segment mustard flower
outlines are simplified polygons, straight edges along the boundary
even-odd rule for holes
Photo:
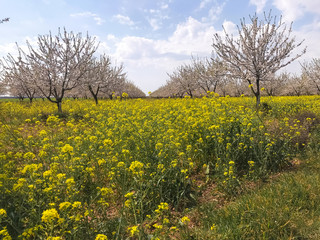
[[[95,239],[96,240],[108,240],[108,237],[106,235],[102,234],[98,234]]]
[[[35,154],[31,152],[26,152],[28,153],[25,153],[23,157],[25,158],[23,159],[34,159],[35,158]]]
[[[100,188],[100,191],[102,196],[106,196],[114,193],[112,189],[110,188]]]
[[[190,222],[190,219],[186,216],[185,216],[180,219],[183,224],[188,224],[186,223]]]
[[[135,175],[137,175],[142,176],[143,172],[142,169],[144,165],[144,164],[138,161],[133,161],[135,162],[132,162],[129,168],[130,171]]]
[[[75,184],[74,178],[68,178],[66,181],[66,183],[68,186],[69,187],[74,186],[72,185],[76,185]]]
[[[138,226],[131,226],[133,227],[129,227],[128,230],[130,233],[131,237],[132,237],[139,233],[139,231]]]
[[[2,236],[2,239],[5,240],[12,240],[12,239],[8,232],[6,227],[4,227],[0,232],[0,236]]]
[[[132,197],[134,194],[134,192],[130,192],[126,194],[125,197],[128,198]]]
[[[162,229],[163,227],[163,225],[155,223],[153,226],[154,228],[158,229]]]
[[[159,150],[163,148],[163,144],[161,143],[157,143],[155,147],[157,151],[158,150]]]
[[[254,166],[255,162],[253,161],[248,161],[249,166],[252,167]]]
[[[89,141],[94,143],[99,139],[95,136],[90,136],[89,139]]]
[[[61,149],[62,153],[69,153],[73,152],[73,147],[71,145],[67,144],[65,144]]]
[[[42,219],[41,217],[42,222],[49,223],[53,222],[55,219],[59,219],[59,214],[56,209],[52,208],[51,209],[45,210],[42,214]]]
[[[216,229],[216,225],[215,224],[212,224],[211,228],[210,226],[210,230],[212,230],[212,231]]]
[[[158,209],[163,210],[168,210],[169,208],[168,203],[165,202],[161,202],[159,206],[158,204]]]
[[[168,218],[164,218],[163,220],[163,224],[169,224],[170,222]]]
[[[59,204],[59,210],[63,211],[69,208],[72,204],[69,202],[63,202]]]
[[[45,130],[41,130],[39,133],[39,136],[43,136],[47,135],[47,132]]]
[[[72,204],[73,209],[74,208],[80,208],[82,204],[80,203],[82,202],[76,201]]]
[[[130,208],[131,206],[131,202],[133,202],[129,199],[125,201],[125,206],[126,208]]]
[[[6,210],[4,209],[0,209],[0,217],[6,217],[7,215]]]

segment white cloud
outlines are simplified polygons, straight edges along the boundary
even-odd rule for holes
[[[161,3],[161,4],[160,8],[163,9],[168,9],[169,7],[169,5],[165,3]]]
[[[257,6],[256,7],[256,9],[257,13],[261,13],[263,10],[267,1],[268,0],[250,0],[250,4],[253,5]]]
[[[230,21],[226,21],[226,19],[223,24],[223,26],[226,32],[231,35],[235,35],[234,36],[238,34],[238,32],[237,25],[234,23]]]
[[[108,40],[112,41],[116,40],[116,36],[112,34],[108,34],[107,39]]]
[[[125,68],[128,73],[128,78],[136,83],[142,90],[146,92],[155,90],[165,83],[168,78],[166,73],[172,72],[175,68],[184,63],[189,61],[192,55],[197,55],[201,57],[211,55],[212,47],[212,39],[215,29],[210,25],[202,23],[191,17],[189,17],[186,21],[177,25],[175,30],[170,37],[164,40],[157,40],[146,38],[133,36],[129,36],[119,39],[113,36],[108,37],[108,41],[113,42],[115,51],[109,54],[112,58],[124,63]]]
[[[189,54],[193,52],[198,52],[203,54],[206,52],[210,53],[213,35],[215,31],[213,27],[204,23],[200,22],[192,17],[189,17],[186,22],[177,25],[176,29],[172,36],[168,40],[166,45],[169,50],[178,53]]]
[[[317,57],[317,59],[320,55],[319,41],[320,37],[320,18],[312,23],[304,26],[300,29],[295,31],[293,31],[292,36],[296,36],[297,42],[304,40],[303,46],[307,46],[307,50],[306,54],[302,57],[302,60],[312,60],[310,59]],[[301,51],[301,46],[300,49]]]
[[[17,48],[15,43],[8,43],[6,44],[0,45],[0,56],[5,56],[9,53],[10,53],[14,55],[15,55],[14,53],[18,52],[17,51]]]
[[[202,0],[200,3],[199,9],[203,9],[204,8],[213,1],[211,0]]]
[[[295,36],[296,38],[297,43],[303,40],[304,40],[303,45],[298,48],[296,48],[293,52],[291,56],[296,56],[294,55],[301,53],[302,49],[307,46],[307,49],[306,54],[299,58],[295,61],[283,69],[281,71],[285,70],[292,73],[300,74],[301,70],[300,62],[301,64],[305,61],[309,61],[313,59],[314,58],[319,58],[320,54],[320,50],[318,46],[320,44],[318,44],[320,37],[320,21],[316,22],[312,23],[314,24],[307,25],[303,27],[299,30],[297,31],[293,31],[292,36]]]
[[[130,17],[119,14],[117,15],[114,16],[114,17],[120,24],[132,26],[134,25],[134,23],[130,18]]]
[[[219,2],[216,0],[202,0],[199,7],[197,10],[198,11],[205,9],[208,9],[207,16],[203,17],[202,20],[202,21],[207,22],[214,22],[219,19],[224,8],[228,0],[225,0],[221,2]]]
[[[155,31],[159,29],[160,29],[161,23],[161,21],[159,19],[151,18],[152,19],[148,19],[148,21],[153,30]]]
[[[226,2],[224,2],[220,5],[217,5],[212,7],[209,11],[209,14],[208,15],[210,20],[212,21],[216,21],[220,16],[222,12]]]
[[[80,12],[82,13],[78,13],[70,14],[71,17],[92,17],[94,21],[95,21],[97,25],[101,25],[106,21],[100,17],[98,16],[100,15],[90,12]]]
[[[117,43],[116,44],[116,50],[115,54],[117,55],[117,59],[126,60],[135,60],[139,59],[148,58],[154,56],[154,42],[153,40],[141,37],[129,36],[123,38]]]
[[[283,18],[284,22],[289,23],[296,20],[301,19],[307,15],[313,18],[313,22],[299,27],[299,29],[294,29],[292,36],[296,36],[297,42],[304,40],[303,46],[307,46],[307,50],[306,54],[285,68],[288,72],[299,73],[301,68],[299,62],[309,61],[313,58],[318,58],[320,55],[319,41],[320,37],[320,21],[319,17],[320,11],[320,1],[314,0],[273,0],[273,5],[281,11]],[[292,55],[299,53],[302,49],[302,47],[298,48],[300,49],[295,49]]]
[[[301,18],[308,13],[311,13],[320,14],[320,1],[316,0],[273,0],[273,5],[277,7],[281,12],[282,10],[283,17],[285,21],[293,21],[297,19]]]
[[[42,2],[48,5],[54,5],[52,4],[57,5],[65,6],[66,4],[67,3],[63,0],[42,0]]]
[[[169,19],[168,14],[167,16],[170,1],[166,1],[168,0],[165,1],[157,2],[157,8],[147,9],[145,9],[143,10],[146,17],[145,17],[150,26],[152,27],[153,31],[156,31],[162,28],[163,24],[163,22],[165,19]]]
[[[98,54],[95,55],[107,53],[111,51],[111,49],[107,42],[104,42],[100,41],[99,44],[99,48],[98,46],[97,52]]]

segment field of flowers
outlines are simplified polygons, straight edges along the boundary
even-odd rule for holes
[[[64,114],[55,115],[56,106],[46,101],[35,101],[32,105],[22,102],[0,101],[0,236],[5,239],[181,239],[187,235],[191,224],[184,210],[197,205],[197,199],[206,188],[207,184],[213,184],[228,197],[238,193],[242,182],[260,179],[287,167],[292,159],[304,150],[308,145],[310,134],[320,117],[320,96],[263,98],[260,110],[256,111],[254,98],[222,98],[212,95],[200,99],[133,99],[100,101],[97,107],[93,100],[67,100],[63,102]]]

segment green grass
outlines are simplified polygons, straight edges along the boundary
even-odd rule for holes
[[[320,158],[318,149],[313,148],[313,153],[304,159],[301,164],[290,171],[283,173],[279,176],[273,178],[266,184],[261,187],[243,195],[219,208],[216,202],[208,202],[198,207],[196,216],[199,216],[199,227],[194,228],[191,234],[194,239],[320,239]],[[319,146],[319,141],[312,143]],[[215,227],[211,229],[213,223]]]

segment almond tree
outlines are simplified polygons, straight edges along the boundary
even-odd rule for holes
[[[52,102],[57,104],[58,112],[62,113],[62,101],[66,93],[74,89],[82,83],[86,74],[90,69],[90,64],[94,54],[98,46],[95,41],[95,38],[91,38],[87,34],[84,38],[80,33],[76,34],[72,32],[67,32],[65,28],[61,33],[60,28],[58,33],[56,36],[52,36],[51,32],[47,35],[39,35],[37,43],[39,48],[34,48],[28,41],[27,44],[30,52],[26,55],[26,60],[30,66],[35,84],[43,96]]]
[[[210,91],[216,92],[218,86],[224,82],[224,79],[227,73],[226,68],[223,62],[217,58],[205,59],[203,60],[192,58],[192,65],[191,65],[194,70],[196,75],[197,75],[195,81],[197,81],[198,88],[202,89],[205,93],[209,91],[212,92]]]
[[[123,92],[126,92],[126,89],[127,75],[124,71],[124,67],[121,63],[121,65],[112,67],[111,70],[110,74],[107,80],[108,80],[108,84],[102,89],[102,92],[108,96],[111,100],[115,95],[121,96]]]
[[[310,80],[311,85],[317,90],[317,94],[320,95],[320,58],[314,58],[310,63],[306,62],[302,64],[302,74],[303,74],[307,75]]]
[[[196,70],[191,66],[193,65],[183,65],[179,67],[178,67],[176,71],[171,74],[168,74],[171,82],[175,82],[177,87],[178,87],[177,92],[182,92],[182,94],[187,94],[191,97],[193,97],[194,93],[197,89],[198,88],[197,79],[198,76]]]
[[[289,86],[287,90],[288,91],[288,95],[292,95],[297,96],[307,95],[310,93],[309,88],[310,85],[308,77],[304,74],[301,74],[301,76],[294,75],[290,76],[289,82]]]
[[[125,94],[126,92],[130,98],[139,98],[146,97],[146,94],[138,87],[132,82],[128,81],[126,81],[124,85]]]
[[[1,66],[0,73],[0,95],[8,93],[7,92],[7,87],[5,83],[3,71],[2,67],[2,63],[0,61],[0,68]]]
[[[228,94],[233,95],[231,96],[239,97],[245,95],[247,95],[248,88],[247,84],[241,79],[239,78],[232,78],[230,82],[228,84],[228,89],[227,87]]]
[[[4,60],[5,64],[3,65],[4,69],[4,73],[3,76],[5,84],[9,87],[9,91],[12,95],[16,96],[20,99],[23,99],[25,97],[29,98],[30,104],[38,93],[37,88],[33,82],[33,78],[32,71],[27,63],[23,60],[22,56],[22,52],[19,52],[19,56],[16,60],[10,53]]]
[[[110,57],[101,54],[100,59],[93,59],[90,63],[91,66],[89,71],[87,72],[85,81],[84,82],[85,84],[88,88],[96,103],[97,105],[98,103],[98,94],[101,92],[102,88],[106,88],[110,82],[111,75],[112,71],[111,66],[111,62]]]
[[[171,79],[167,80],[166,84],[165,84],[154,91],[150,94],[150,97],[160,98],[167,97],[178,97],[182,98],[184,96],[185,92],[174,78],[169,78]]]
[[[111,58],[105,55],[101,55],[100,58],[92,61],[92,66],[86,77],[85,83],[94,99],[97,105],[98,103],[98,96],[101,92],[106,95],[111,99],[116,92],[121,95],[123,90],[126,79],[126,73],[124,72],[124,68],[122,64],[120,66],[116,66],[112,67],[111,64]]]
[[[219,57],[229,64],[230,70],[234,76],[239,77],[247,81],[251,90],[255,96],[257,107],[260,105],[260,85],[261,81],[265,81],[269,75],[288,65],[301,56],[306,52],[306,47],[299,53],[293,56],[291,56],[294,49],[301,46],[303,41],[297,43],[295,37],[291,37],[292,29],[292,22],[289,27],[283,22],[281,16],[278,22],[277,17],[271,15],[271,10],[268,15],[264,14],[264,20],[259,20],[257,15],[250,16],[250,24],[246,24],[245,19],[240,20],[240,26],[238,26],[238,32],[239,36],[235,37],[227,33],[225,29],[224,30],[225,38],[216,33],[213,40],[214,42],[212,46]]]
[[[263,83],[262,86],[265,90],[266,95],[271,96],[277,96],[282,95],[285,93],[285,89],[289,86],[287,86],[291,78],[290,74],[286,72],[284,72],[277,76],[278,75],[274,74],[270,75]]]

